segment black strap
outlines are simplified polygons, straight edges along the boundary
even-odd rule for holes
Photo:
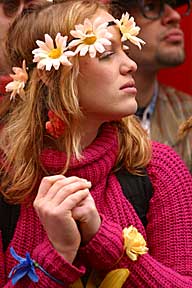
[[[4,201],[2,196],[0,196],[0,231],[2,232],[3,248],[3,249],[5,252],[13,236],[17,221],[19,216],[20,210],[20,205],[12,205],[8,204]]]
[[[123,192],[125,196],[129,201],[132,205],[136,212],[138,216],[141,220],[145,228],[147,224],[147,220],[146,216],[149,206],[149,202],[153,194],[153,188],[149,178],[146,172],[146,170],[144,175],[140,176],[141,175],[134,175],[130,173],[125,169],[122,169],[116,172],[116,176],[122,188]]]

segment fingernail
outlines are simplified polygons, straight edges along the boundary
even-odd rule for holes
[[[93,184],[89,181],[87,181],[87,185],[88,183],[91,187],[92,185]]]
[[[82,179],[86,182],[85,183],[91,186],[93,184],[91,182],[85,179]]]

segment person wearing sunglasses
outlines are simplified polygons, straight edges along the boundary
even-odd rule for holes
[[[180,26],[181,18],[190,14],[190,1],[180,0],[181,1],[145,0],[132,1],[118,0],[113,0],[110,2],[112,12],[114,16],[119,18],[119,15],[128,11],[130,15],[134,17],[141,28],[141,37],[146,42],[141,53],[135,48],[127,50],[128,55],[137,62],[138,68],[136,75],[136,83],[138,90],[137,99],[139,107],[137,114],[141,120],[143,127],[146,128],[151,138],[158,141],[166,144],[172,147],[178,152],[185,162],[190,170],[192,171],[191,159],[192,133],[188,133],[181,141],[177,136],[178,126],[192,115],[192,100],[191,96],[172,87],[165,86],[157,81],[157,75],[160,69],[177,66],[185,62],[184,36]]]

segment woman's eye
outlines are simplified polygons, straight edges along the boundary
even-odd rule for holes
[[[108,58],[114,54],[114,52],[112,51],[106,51],[101,55],[99,56],[99,60],[107,59]]]

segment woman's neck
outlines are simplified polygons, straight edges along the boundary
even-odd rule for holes
[[[83,120],[82,119],[79,125],[79,130],[81,137],[80,145],[82,150],[87,147],[94,141],[98,134],[99,129],[102,123],[101,123],[97,121],[91,121],[87,118]],[[65,152],[65,151],[62,138],[54,139],[51,137],[47,135],[46,135],[44,140],[45,146],[44,148],[48,148]]]
[[[97,136],[98,134],[99,129],[101,125],[100,121],[91,120],[86,118],[82,120],[80,125],[81,141],[81,146],[82,150],[91,144]]]

